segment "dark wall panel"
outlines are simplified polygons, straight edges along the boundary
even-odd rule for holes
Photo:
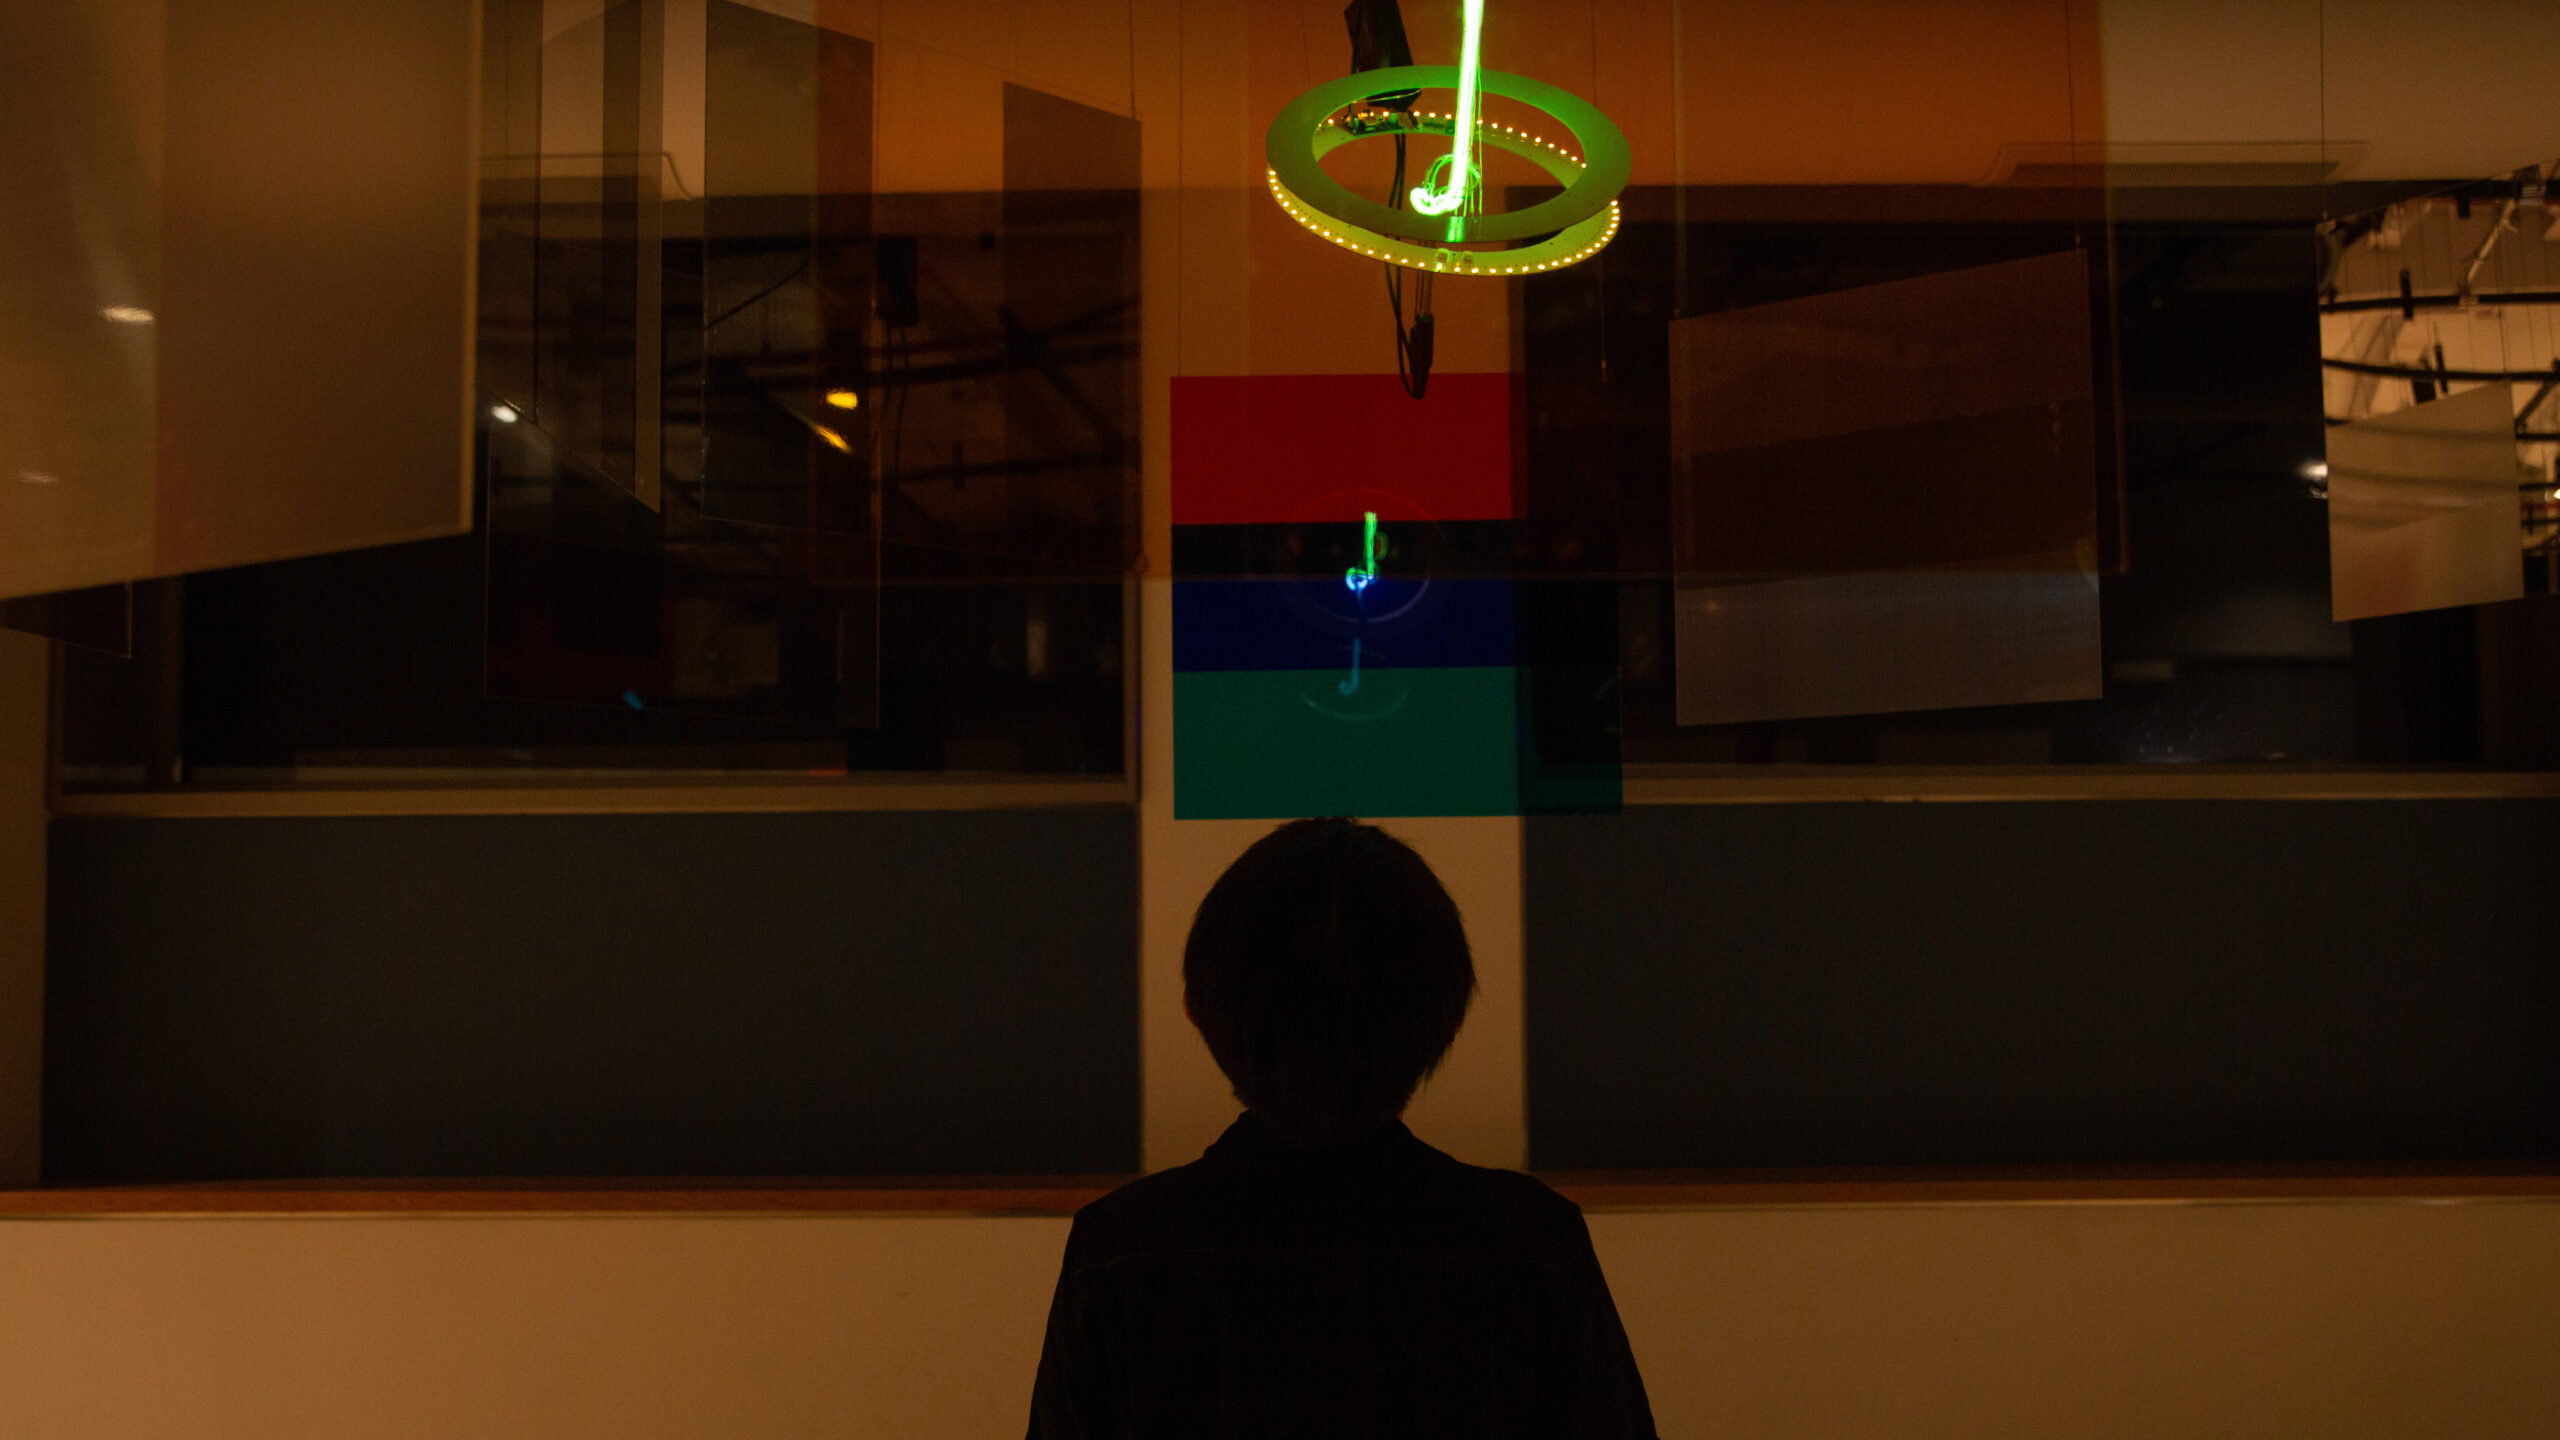
[[[2521,801],[1680,806],[1630,808],[1623,816],[1527,820],[1527,1055],[1533,1164],[1545,1168],[2483,1159],[2560,1156],[2560,928],[2549,900],[2560,872],[2560,804]]]
[[[873,1174],[1127,1172],[1139,1167],[1135,822],[1125,810],[874,814],[62,821],[52,827],[45,1116],[47,1183],[337,1176]]]

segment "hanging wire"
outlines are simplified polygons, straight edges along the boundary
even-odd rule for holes
[[[1415,280],[1413,318],[1409,327],[1405,312],[1402,268],[1390,261],[1384,265],[1386,289],[1395,333],[1399,378],[1404,391],[1412,398],[1423,399],[1427,389],[1432,343],[1432,273],[1418,272]],[[1400,130],[1394,137],[1395,161],[1386,204],[1392,209],[1402,209],[1408,164],[1407,135]]]

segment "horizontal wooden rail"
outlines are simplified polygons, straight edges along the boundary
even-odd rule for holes
[[[274,789],[199,787],[152,791],[65,792],[54,798],[51,813],[58,818],[193,818],[692,813],[782,813],[1020,809],[1126,806],[1135,802],[1135,786],[1119,777],[1041,777],[893,778],[592,779],[576,783],[439,785],[322,785]]]
[[[509,1215],[576,1214],[813,1215],[880,1213],[1067,1215],[1135,1177],[1104,1175],[980,1177],[334,1180],[47,1188],[0,1191],[0,1219],[188,1215]],[[1983,1167],[1797,1171],[1542,1172],[1540,1178],[1589,1211],[1868,1205],[2260,1203],[2365,1200],[2444,1201],[2560,1198],[2560,1163],[2433,1170],[2399,1167]]]
[[[693,1178],[309,1180],[0,1190],[0,1219],[119,1215],[466,1214],[625,1213],[810,1214],[929,1212],[989,1214],[1071,1214],[1134,1176],[1071,1175],[1010,1177],[863,1177],[827,1179]]]
[[[1588,1210],[1618,1210],[1742,1206],[1939,1204],[2184,1203],[2382,1199],[2441,1200],[2560,1197],[2560,1161],[2522,1165],[2406,1166],[2112,1166],[1902,1167],[1776,1171],[1541,1172],[1539,1177]]]
[[[325,784],[279,788],[188,787],[153,791],[66,792],[55,797],[51,813],[60,818],[193,818],[944,810],[1124,806],[1135,802],[1135,786],[1112,777],[668,778],[617,777],[531,784],[435,784],[422,773],[413,783]],[[1701,766],[1629,765],[1623,793],[1628,805],[1751,803],[2560,798],[2560,772],[2185,765],[2065,767]]]
[[[1629,806],[1726,803],[2087,801],[2110,800],[2319,800],[2560,798],[2560,772],[2461,769],[2393,770],[2299,766],[2149,765],[2005,767],[1985,766],[1906,767],[1811,765],[1629,765],[1625,769],[1623,798]]]

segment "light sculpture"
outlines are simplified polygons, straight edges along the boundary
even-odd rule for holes
[[[1620,225],[1618,198],[1630,178],[1631,155],[1623,133],[1596,107],[1556,86],[1518,75],[1480,69],[1480,32],[1484,0],[1466,0],[1460,64],[1399,66],[1362,71],[1316,86],[1280,110],[1266,133],[1267,180],[1277,202],[1300,224],[1333,243],[1369,258],[1434,274],[1505,276],[1545,272],[1584,260],[1611,241]],[[1322,159],[1347,142],[1401,134],[1448,135],[1453,147],[1409,194],[1413,210],[1399,209],[1359,195],[1324,171]],[[1483,214],[1480,151],[1489,147],[1533,160],[1564,187],[1563,193],[1522,210]],[[1482,94],[1515,99],[1555,119],[1573,136],[1579,155],[1511,126],[1478,115]],[[1351,108],[1362,99],[1424,89],[1456,90],[1455,114],[1390,110],[1362,113]]]
[[[1364,537],[1363,564],[1346,570],[1344,583],[1356,597],[1377,579],[1378,537],[1378,517],[1375,511],[1367,511],[1364,516]]]

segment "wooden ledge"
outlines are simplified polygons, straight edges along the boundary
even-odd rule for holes
[[[1774,803],[2216,800],[2252,801],[2519,799],[2560,799],[2560,771],[2497,771],[2464,767],[2401,769],[2297,765],[2183,764],[2004,767],[1999,766],[1681,765],[1631,763],[1624,767],[1624,802],[1629,806]]]
[[[462,1179],[321,1180],[44,1188],[0,1191],[0,1218],[221,1215],[605,1214],[648,1213],[815,1215],[859,1213],[916,1213],[1068,1215],[1134,1176],[1069,1175],[985,1177]]]
[[[788,1216],[869,1214],[1068,1215],[1134,1177],[1114,1175],[983,1177],[473,1179],[318,1180],[0,1190],[0,1219],[144,1216],[675,1214]],[[2282,1167],[1926,1167],[1852,1170],[1637,1172],[1539,1172],[1541,1178],[1588,1211],[1895,1205],[2264,1203],[2299,1201],[2451,1201],[2560,1198],[2560,1163],[2445,1168],[2318,1166]]]
[[[2560,1198],[2560,1164],[2545,1161],[2520,1164],[2500,1162],[2454,1166],[2334,1165],[1907,1167],[1747,1171],[1541,1172],[1541,1178],[1588,1210],[1609,1211],[1719,1207],[1952,1204],[2173,1203]]]
[[[173,790],[73,792],[56,795],[50,813],[57,819],[445,816],[718,813],[811,813],[1125,807],[1135,801],[1135,787],[1121,777],[962,775],[801,778],[742,775],[677,778],[592,774],[568,783],[434,783],[435,771],[423,770],[399,779],[264,789],[191,786]]]

